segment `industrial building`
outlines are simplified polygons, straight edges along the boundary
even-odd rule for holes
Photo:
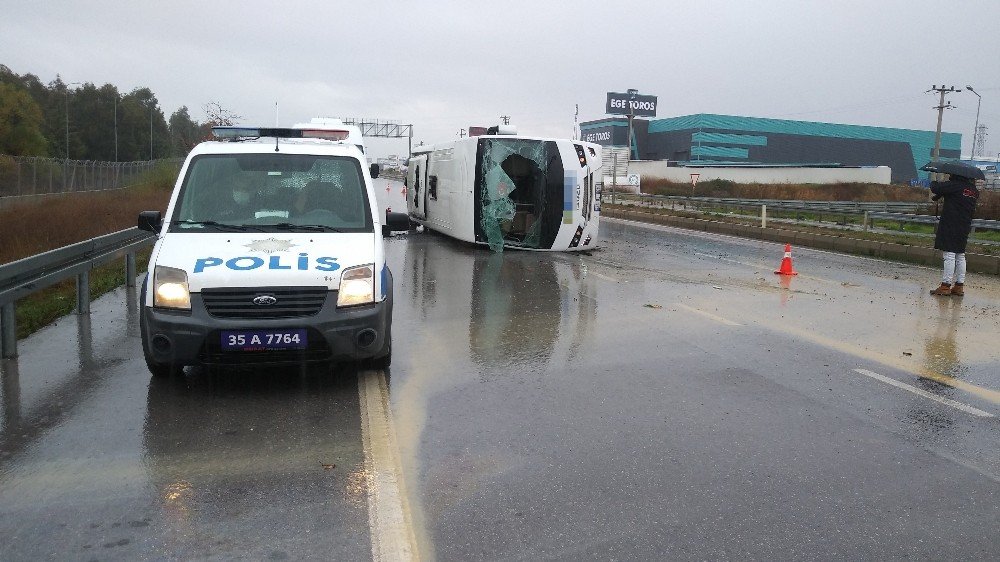
[[[631,160],[665,160],[683,165],[760,165],[826,167],[856,167],[887,166],[891,168],[891,182],[906,183],[926,178],[927,174],[918,169],[931,159],[936,132],[879,127],[709,114],[697,114],[663,119],[634,119],[631,143],[628,139],[628,120],[624,117],[615,117],[580,123],[581,139],[608,147],[630,147]],[[960,133],[942,133],[940,157],[952,159],[960,158],[961,137]]]

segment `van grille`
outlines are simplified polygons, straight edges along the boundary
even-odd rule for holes
[[[237,318],[258,319],[302,317],[315,315],[321,310],[329,290],[325,287],[255,287],[251,288],[231,288],[203,289],[202,296],[206,309],[211,316],[222,318]],[[274,304],[258,304],[253,301],[256,297],[272,296],[275,300]]]

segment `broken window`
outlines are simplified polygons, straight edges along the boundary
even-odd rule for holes
[[[500,252],[505,245],[530,248],[549,247],[556,232],[545,225],[551,221],[545,218],[552,211],[561,212],[557,202],[562,200],[562,165],[555,147],[544,141],[508,138],[483,138],[480,147],[480,191],[478,199],[482,239],[495,251]],[[553,167],[550,162],[559,163]],[[554,195],[556,204],[552,202]]]

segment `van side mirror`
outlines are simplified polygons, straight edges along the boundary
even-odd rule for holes
[[[148,231],[154,233],[158,233],[162,226],[162,216],[160,211],[143,211],[139,213],[138,222],[138,229]]]
[[[409,216],[405,213],[398,213],[387,211],[385,221],[382,226],[383,232],[383,237],[390,237],[392,231],[408,231],[410,228],[410,223]]]
[[[380,171],[380,166],[377,164],[373,163],[370,167],[370,174],[372,179],[376,179],[379,177]]]

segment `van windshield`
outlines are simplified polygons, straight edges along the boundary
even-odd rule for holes
[[[207,230],[246,230],[270,232],[295,230],[353,232],[373,232],[373,225],[367,193],[359,161],[348,157],[290,154],[234,154],[230,155],[202,155],[192,159],[180,191],[171,226],[172,232],[203,232]]]

